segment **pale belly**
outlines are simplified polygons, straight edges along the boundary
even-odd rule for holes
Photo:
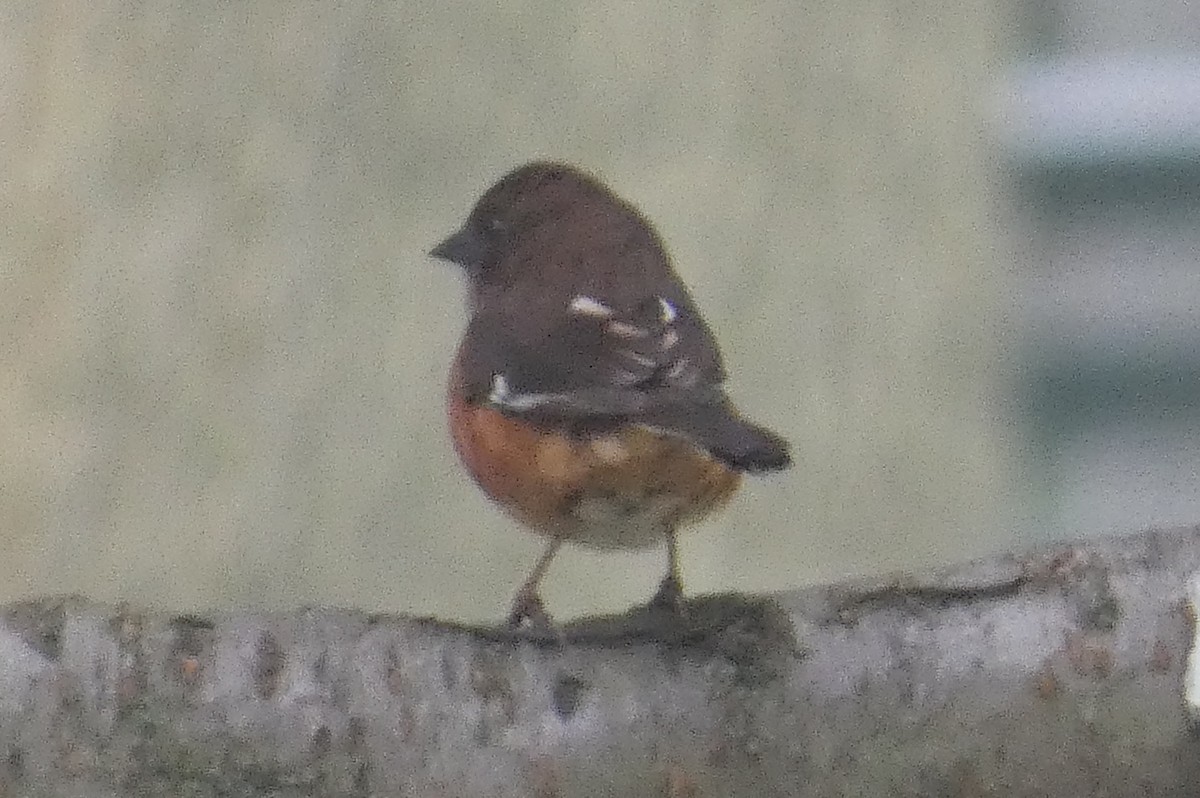
[[[660,544],[670,530],[677,528],[685,506],[678,497],[661,496],[635,501],[608,496],[589,496],[580,499],[571,511],[575,520],[565,532],[564,536],[573,543],[596,548],[644,548]]]

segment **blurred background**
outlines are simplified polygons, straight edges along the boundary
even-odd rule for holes
[[[732,394],[747,414],[791,438],[797,463],[790,472],[748,481],[730,509],[682,538],[686,589],[762,591],[952,561],[1041,541],[1198,520],[1200,273],[1200,11],[1181,2],[1134,9],[1102,2],[834,4],[771,2],[731,8],[531,3],[484,9],[363,3],[147,4],[10,2],[0,10],[0,193],[6,228],[0,239],[0,600],[67,591],[179,610],[331,604],[478,620],[500,618],[543,545],[490,506],[455,464],[442,415],[443,376],[465,321],[460,275],[424,253],[460,223],[479,194],[502,173],[532,158],[568,159],[595,172],[653,219],[724,347]],[[544,586],[551,612],[563,616],[644,602],[663,573],[664,552],[598,553],[564,549]]]
[[[1009,241],[1016,243],[1014,280],[1018,414],[1030,437],[1021,459],[1026,485],[1032,484],[1038,526],[1051,534],[1084,535],[1193,523],[1200,517],[1200,83],[1200,8],[1179,2],[1124,5],[1087,1],[1027,4],[1017,59],[1006,72],[1006,90],[1000,96],[1003,138],[1015,216]]]

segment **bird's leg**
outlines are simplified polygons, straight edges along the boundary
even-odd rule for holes
[[[538,593],[539,584],[554,556],[562,544],[563,538],[556,537],[551,539],[528,577],[518,590],[514,598],[508,621],[510,627],[519,627],[526,626],[534,628],[549,629],[553,626],[552,620],[545,610]]]
[[[683,612],[683,594],[678,557],[678,551],[676,531],[672,529],[667,532],[668,570],[651,602],[651,606],[660,607],[677,612]]]

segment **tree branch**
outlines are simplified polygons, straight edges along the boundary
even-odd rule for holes
[[[728,796],[1030,796],[1185,795],[1200,781],[1200,760],[1183,701],[1182,680],[1194,624],[1185,585],[1200,565],[1200,528],[1067,545],[922,576],[885,578],[769,597],[713,596],[692,600],[682,621],[652,609],[571,624],[559,634],[538,635],[336,610],[168,617],[71,598],[39,599],[6,608],[0,626],[0,785],[10,794],[103,795]]]

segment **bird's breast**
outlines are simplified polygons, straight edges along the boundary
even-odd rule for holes
[[[698,520],[726,503],[740,484],[740,475],[685,439],[634,424],[601,434],[579,436],[541,427],[503,413],[490,405],[467,402],[451,386],[447,409],[455,449],[470,474],[487,495],[536,532],[600,548],[639,548],[660,542],[669,531]]]

